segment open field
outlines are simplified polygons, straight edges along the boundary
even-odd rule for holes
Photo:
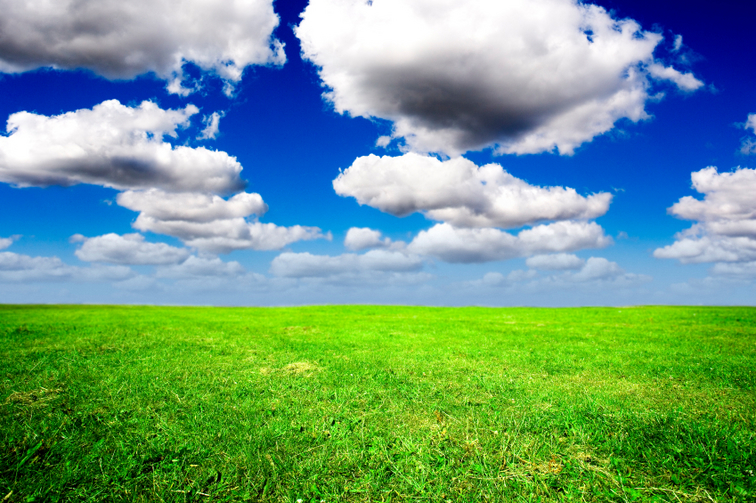
[[[461,309],[398,307],[216,308],[0,306],[0,501],[434,501],[754,501],[756,495],[756,308],[707,308]]]

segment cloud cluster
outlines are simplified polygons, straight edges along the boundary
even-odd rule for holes
[[[457,263],[475,263],[505,260],[538,254],[573,251],[588,248],[602,248],[612,243],[611,237],[606,236],[602,228],[594,222],[582,222],[564,221],[532,227],[521,231],[516,235],[493,228],[457,228],[447,223],[438,224],[427,230],[421,231],[407,247],[408,251],[418,254],[436,257],[446,262]]]
[[[715,167],[709,167],[691,174],[694,189],[705,196],[702,200],[689,196],[683,197],[669,209],[669,213],[683,219],[696,222],[692,227],[678,234],[674,243],[654,251],[655,258],[677,259],[682,263],[716,263],[712,270],[713,274],[734,275],[739,271],[746,275],[756,267],[756,199],[753,195],[756,191],[756,169],[740,169],[727,173],[719,173]]]
[[[69,186],[81,183],[99,185],[124,191],[117,196],[117,204],[140,213],[133,225],[135,229],[177,237],[190,246],[206,252],[225,253],[239,249],[276,250],[298,240],[325,237],[318,228],[300,226],[282,227],[256,220],[269,209],[259,194],[240,192],[247,185],[240,177],[242,167],[235,158],[222,151],[213,151],[203,147],[175,146],[165,140],[165,136],[176,136],[178,128],[186,127],[198,109],[191,104],[182,110],[164,110],[148,100],[136,107],[127,107],[112,99],[94,107],[51,117],[22,112],[14,114],[8,120],[8,136],[0,136],[0,181],[21,187],[58,185]],[[86,240],[77,252],[82,260],[138,264],[176,263],[178,257],[187,258],[188,251],[145,242],[139,235],[120,236],[110,234]],[[212,115],[206,128],[215,129],[220,116]]]
[[[504,153],[536,153],[558,149],[561,154],[571,154],[576,147],[613,128],[618,119],[628,119],[635,122],[647,118],[645,103],[653,80],[669,81],[686,93],[702,87],[702,82],[655,59],[653,53],[663,36],[645,31],[632,19],[616,20],[602,7],[572,0],[484,0],[462,3],[452,0],[385,0],[370,2],[351,0],[311,0],[296,31],[305,58],[316,65],[326,91],[325,96],[339,113],[393,121],[393,138],[402,138],[406,148],[419,152],[437,152],[451,156],[492,146]],[[377,144],[386,145],[390,139],[383,137]]]
[[[458,227],[486,227],[515,228],[540,222],[573,219],[593,219],[607,213],[612,198],[611,194],[601,193],[583,197],[571,188],[534,186],[509,174],[498,164],[489,164],[481,167],[462,157],[442,161],[434,157],[408,153],[398,157],[372,155],[358,158],[332,182],[337,195],[354,197],[361,205],[367,205],[396,216],[405,216],[415,212],[421,212],[430,219],[449,223]]]
[[[282,44],[271,36],[279,21],[273,9],[272,0],[229,0],[222,2],[209,2],[205,0],[184,0],[179,3],[168,0],[57,0],[53,2],[18,0],[0,0],[0,72],[15,73],[46,67],[65,69],[86,68],[109,79],[129,79],[152,71],[160,78],[168,81],[168,91],[187,95],[191,90],[183,86],[183,65],[188,62],[217,75],[225,81],[228,93],[240,79],[246,66],[253,65],[282,65],[286,59]]]
[[[199,193],[166,193],[156,188],[145,191],[127,191],[116,196],[119,205],[140,213],[133,225],[135,229],[177,237],[189,246],[211,253],[226,253],[238,249],[272,250],[279,249],[295,241],[322,238],[330,238],[330,234],[324,235],[318,228],[299,226],[284,227],[257,221],[268,209],[259,194],[241,193],[226,200],[218,196]],[[256,218],[251,222],[246,218],[252,215]]]
[[[68,186],[82,183],[100,185],[121,190],[158,187],[168,191],[209,191],[219,193],[232,193],[243,189],[245,184],[239,177],[242,167],[233,157],[224,152],[209,150],[203,147],[174,146],[164,140],[164,136],[176,136],[177,129],[188,126],[191,116],[199,111],[194,105],[188,105],[182,110],[162,110],[157,104],[147,101],[136,107],[128,107],[115,100],[109,100],[93,107],[50,117],[26,112],[12,113],[7,122],[7,136],[0,136],[0,181],[22,187],[59,185]]]
[[[529,255],[604,247],[612,242],[599,225],[589,221],[606,213],[612,198],[607,192],[582,197],[572,188],[534,186],[509,174],[499,164],[490,164],[480,167],[462,157],[442,161],[434,157],[408,153],[398,157],[372,155],[359,158],[332,182],[338,195],[354,197],[357,201],[396,216],[404,216],[418,211],[430,219],[442,222],[418,234],[406,248],[411,253],[439,258],[445,262],[466,263],[505,260]],[[344,244],[354,250],[391,245],[380,239],[380,234],[369,229],[351,230]],[[515,235],[503,230],[531,226]]]

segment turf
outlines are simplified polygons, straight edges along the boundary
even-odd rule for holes
[[[434,501],[756,501],[756,308],[657,307],[558,309],[515,309],[387,307],[219,308],[0,306],[0,501]]]

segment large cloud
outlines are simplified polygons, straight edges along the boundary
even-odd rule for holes
[[[577,146],[611,129],[618,120],[625,118],[635,122],[646,118],[645,106],[651,79],[669,81],[684,91],[692,91],[704,85],[693,76],[665,66],[652,55],[663,36],[643,31],[632,19],[615,20],[603,8],[570,0],[525,0],[460,2],[455,0],[311,0],[296,31],[302,46],[303,56],[318,67],[319,74],[328,91],[325,95],[339,113],[390,120],[394,123],[393,137],[404,139],[408,148],[421,152],[436,152],[454,155],[495,145],[504,153],[536,153],[556,149],[570,155]]]
[[[177,237],[189,246],[212,253],[225,253],[240,249],[271,250],[279,249],[295,241],[322,238],[330,238],[330,234],[324,235],[319,228],[299,226],[284,227],[269,223],[261,223],[255,220],[249,222],[246,217],[253,215],[258,217],[267,211],[267,206],[258,194],[240,193],[227,200],[214,195],[191,193],[166,193],[156,189],[145,191],[127,191],[116,196],[118,204],[140,213],[133,225],[136,229]]]
[[[113,99],[97,105],[92,110],[84,109],[49,117],[26,112],[15,113],[9,117],[7,124],[8,136],[0,136],[0,181],[23,187],[56,185],[69,186],[81,183],[93,184],[120,189],[149,188],[158,187],[168,191],[192,191],[230,193],[242,190],[245,184],[239,177],[242,167],[235,159],[224,152],[209,150],[203,147],[173,146],[162,139],[165,135],[176,136],[176,130],[189,124],[190,117],[198,111],[192,104],[181,110],[164,110],[148,100],[137,107],[128,107]]]
[[[92,262],[103,262],[127,265],[165,265],[181,263],[189,257],[189,250],[175,247],[162,243],[148,243],[141,234],[130,234],[120,235],[112,233],[90,238],[79,235],[73,235],[72,241],[82,243],[81,247],[74,254],[83,261]]]
[[[403,216],[420,211],[430,219],[446,222],[458,227],[489,227],[514,228],[545,221],[576,219],[594,219],[606,213],[612,198],[611,194],[601,193],[583,197],[571,188],[534,186],[509,174],[499,164],[490,164],[480,167],[462,157],[442,161],[434,157],[409,153],[399,157],[379,156],[372,155],[359,158],[333,181],[334,190],[340,195],[354,197],[361,205],[365,204],[396,216]]]
[[[691,220],[696,222],[691,228],[678,234],[676,242],[672,244],[654,251],[654,257],[676,259],[684,263],[723,262],[746,262],[756,260],[756,178],[756,169],[740,169],[727,173],[719,173],[715,167],[709,167],[691,174],[693,187],[704,196],[703,200],[688,196],[682,198],[668,210],[670,214],[686,220]]]
[[[0,72],[13,73],[44,67],[63,69],[86,68],[110,79],[128,79],[153,71],[158,77],[169,81],[168,91],[184,94],[190,91],[182,86],[182,67],[185,62],[194,63],[202,69],[216,73],[227,83],[227,91],[241,79],[244,68],[249,65],[284,64],[285,58],[282,44],[271,36],[279,21],[270,0],[228,0],[221,2],[202,0],[130,0],[125,2],[116,0],[0,0]]]
[[[537,254],[572,251],[588,248],[599,248],[607,246],[612,242],[611,238],[605,235],[603,229],[595,222],[583,222],[563,221],[522,230],[516,235],[493,228],[465,229],[456,228],[448,223],[438,224],[426,231],[421,231],[408,246],[408,251],[422,255],[435,256],[446,262],[459,263],[471,263],[504,260]]]

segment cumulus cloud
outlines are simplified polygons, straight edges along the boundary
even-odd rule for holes
[[[110,233],[100,236],[89,238],[79,235],[73,235],[72,242],[82,242],[81,247],[74,253],[79,259],[89,262],[103,262],[127,265],[158,265],[175,264],[185,261],[189,256],[189,250],[175,247],[162,243],[152,243],[146,242],[144,236],[135,233],[122,235]]]
[[[358,251],[373,248],[402,248],[406,243],[401,241],[397,242],[392,242],[391,238],[383,238],[380,231],[367,228],[357,228],[353,227],[348,230],[344,242],[345,247],[353,251]]]
[[[613,128],[618,119],[628,119],[635,122],[648,118],[644,108],[653,79],[667,80],[689,92],[703,84],[690,74],[683,74],[655,59],[653,53],[663,36],[645,31],[632,19],[616,20],[602,7],[568,0],[530,0],[458,2],[451,0],[384,0],[372,2],[341,0],[311,0],[296,31],[305,58],[316,65],[326,91],[325,96],[338,112],[360,117],[385,119],[393,122],[393,138],[403,138],[406,148],[419,152],[437,152],[452,156],[494,145],[501,153],[536,153],[558,149],[561,154],[571,154],[576,147]],[[386,145],[386,139],[379,139],[378,145]]]
[[[161,221],[186,221],[200,223],[207,223],[219,220],[230,220],[246,217],[250,215],[262,216],[268,209],[261,196],[255,193],[239,193],[228,199],[224,199],[214,194],[196,193],[169,193],[156,189],[152,189],[144,191],[128,191],[118,194],[116,204],[141,213],[140,218],[144,216]]]
[[[678,234],[675,243],[653,251],[656,258],[677,259],[683,263],[723,262],[744,262],[756,260],[756,200],[753,196],[756,190],[756,169],[740,169],[727,173],[719,173],[715,167],[708,167],[691,175],[693,188],[704,196],[703,200],[688,196],[683,197],[668,210],[669,213],[680,218],[696,222],[692,227]]]
[[[569,270],[580,269],[586,262],[573,254],[560,253],[558,254],[536,255],[528,258],[526,261],[526,265],[532,269],[545,270]]]
[[[182,67],[186,63],[193,63],[203,70],[216,74],[226,82],[226,92],[230,93],[248,65],[282,65],[286,60],[282,43],[271,36],[279,21],[273,9],[272,0],[230,0],[222,2],[209,2],[205,0],[185,0],[178,4],[170,0],[57,0],[53,2],[18,0],[0,0],[0,67],[0,72],[14,73],[48,67],[66,70],[84,68],[110,79],[129,79],[150,72],[167,81],[170,93],[187,94],[192,90],[184,87]]]
[[[123,280],[135,275],[130,268],[123,266],[105,266],[97,265],[85,268],[67,265],[57,257],[35,257],[9,252],[0,252],[0,282],[24,282],[37,281],[41,282],[60,281],[95,282]]]
[[[296,241],[323,238],[330,239],[330,234],[324,235],[319,228],[300,226],[283,227],[270,223],[261,223],[255,220],[249,222],[246,217],[253,215],[258,217],[268,210],[259,194],[241,193],[227,199],[214,195],[195,193],[166,193],[156,189],[144,191],[128,191],[117,195],[117,204],[141,213],[132,225],[137,229],[177,237],[190,247],[213,253],[227,253],[238,249],[276,250]]]
[[[337,256],[314,255],[309,253],[282,253],[272,261],[270,271],[277,276],[296,278],[315,277],[323,277],[353,273],[360,273],[369,271],[406,273],[419,271],[423,265],[422,259],[417,256],[396,251],[380,250],[372,250],[362,254],[354,254],[350,253]]]
[[[756,260],[756,239],[745,237],[732,237],[702,234],[688,236],[684,233],[679,233],[675,243],[655,250],[653,255],[657,258],[676,259],[685,264],[694,263],[725,262],[738,262]]]
[[[0,238],[0,250],[3,250],[11,246],[13,242],[13,238]]]
[[[606,213],[612,198],[610,193],[601,193],[583,197],[571,188],[534,186],[509,174],[498,164],[489,164],[481,167],[462,157],[442,161],[434,157],[408,153],[399,157],[369,155],[357,158],[350,168],[341,173],[332,183],[338,195],[354,197],[361,205],[367,205],[396,216],[405,216],[414,212],[421,212],[430,219],[446,222],[458,227],[491,227],[514,228],[549,220],[594,219]]]
[[[225,152],[213,151],[200,147],[174,146],[164,140],[164,135],[176,137],[176,129],[189,125],[190,117],[199,110],[191,104],[182,110],[164,110],[148,100],[136,107],[125,106],[113,99],[92,107],[51,117],[21,111],[10,116],[7,123],[7,136],[0,136],[0,181],[22,187],[59,185],[68,186],[82,183],[99,185],[120,189],[143,189],[156,187],[169,191],[194,191],[224,193],[232,193],[243,189],[245,185],[239,176],[243,166]]]
[[[459,263],[472,263],[510,259],[518,257],[555,252],[565,252],[588,248],[602,248],[612,243],[612,239],[604,234],[603,230],[598,224],[591,222],[562,221],[523,230],[516,235],[493,228],[475,228],[471,229],[457,228],[447,223],[438,224],[425,231],[421,231],[407,247],[408,251],[416,254],[434,256],[446,262]]]

